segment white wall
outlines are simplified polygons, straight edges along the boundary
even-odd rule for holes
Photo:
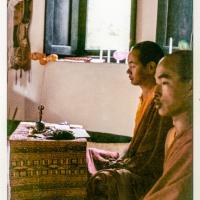
[[[13,70],[9,70],[8,72],[8,76],[7,93],[7,102],[8,112],[7,114],[9,119],[12,119],[14,115],[15,110],[17,107],[17,111],[15,119],[19,119],[24,120],[25,118],[25,100],[23,92],[22,92],[23,90],[20,85],[15,84],[15,77],[17,72]],[[24,80],[24,79],[20,81],[22,85],[22,83]]]
[[[31,76],[31,82],[28,82],[28,73],[24,74],[17,85],[14,83],[15,71],[9,69],[8,78],[8,103],[12,111],[18,105],[18,111],[16,119],[27,120],[38,120],[37,106],[41,103],[45,105],[44,117],[44,121],[55,122],[67,121],[71,123],[83,124],[86,129],[93,131],[105,132],[119,134],[132,135],[133,124],[140,89],[131,85],[126,74],[127,65],[123,64],[91,64],[59,62],[53,63],[49,63],[45,66],[41,66],[37,61],[32,61]],[[138,0],[137,37],[138,41],[155,39],[155,24],[156,18],[157,0],[153,0],[150,5],[148,0]],[[30,39],[32,52],[42,52],[43,48],[44,22],[44,16],[45,0],[33,0],[33,12],[32,21],[30,29]],[[149,29],[149,23],[152,23],[151,30],[147,32]],[[147,13],[150,6],[151,11]]]
[[[136,41],[138,42],[146,40],[155,41],[156,37],[156,32],[157,16],[157,12],[158,0],[138,0],[137,7],[137,20],[136,27],[137,25],[136,36]]]

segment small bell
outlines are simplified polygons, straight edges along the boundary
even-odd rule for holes
[[[44,107],[45,106],[42,105],[38,106],[39,114],[39,121],[36,122],[36,130],[39,131],[39,132],[44,130],[45,129],[45,125],[42,121],[42,113],[44,109]]]

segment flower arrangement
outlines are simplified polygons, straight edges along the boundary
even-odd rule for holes
[[[47,55],[39,52],[32,52],[34,53],[30,53],[30,59],[33,60],[39,60],[39,62],[41,65],[45,65],[49,62],[54,62],[58,60],[58,55],[56,54],[51,54],[47,56],[45,56]]]

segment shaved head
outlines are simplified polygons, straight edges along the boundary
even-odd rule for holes
[[[159,65],[161,65],[165,66],[165,67],[170,69],[177,73],[182,81],[187,81],[192,80],[193,74],[193,72],[192,51],[188,50],[180,50],[167,55],[163,58],[160,60]]]

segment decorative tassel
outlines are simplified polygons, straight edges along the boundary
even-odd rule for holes
[[[31,70],[29,70],[28,73],[28,81],[30,84],[31,80]]]
[[[15,83],[17,86],[17,69],[15,72]]]
[[[22,69],[20,67],[20,80],[22,77]]]

